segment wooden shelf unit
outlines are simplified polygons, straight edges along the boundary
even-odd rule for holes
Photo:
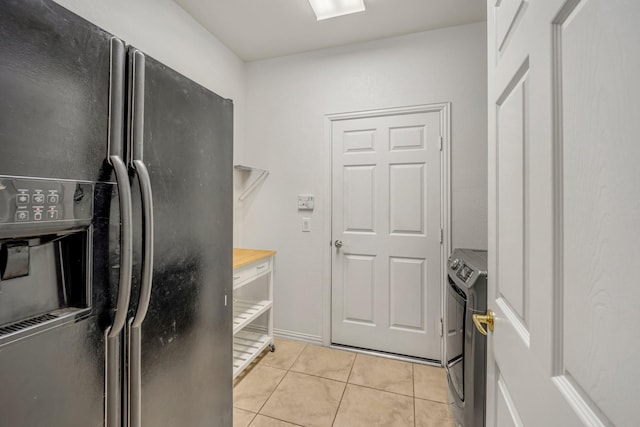
[[[233,361],[233,378],[237,377],[258,355],[268,347],[274,352],[275,348],[273,341],[273,262],[276,251],[267,250],[242,249],[235,248],[233,255],[233,288],[234,292],[245,286],[250,284],[263,277],[267,278],[267,300],[254,301],[233,297],[233,332],[234,336]],[[253,323],[263,315],[267,315],[267,324],[266,328]]]

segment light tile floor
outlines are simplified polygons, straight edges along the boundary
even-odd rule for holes
[[[405,427],[453,427],[448,403],[446,377],[443,369],[419,364],[372,356],[280,339],[275,339],[276,349],[274,353],[267,352],[239,376],[234,383],[234,427]]]

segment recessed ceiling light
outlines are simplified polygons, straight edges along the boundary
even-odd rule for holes
[[[310,3],[317,17],[318,21],[352,13],[361,12],[365,10],[364,0],[309,0]]]

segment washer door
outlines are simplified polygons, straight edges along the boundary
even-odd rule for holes
[[[460,400],[464,401],[464,332],[465,328],[466,296],[464,292],[454,284],[450,276],[448,279],[449,283],[447,301],[448,307],[446,345],[446,362],[445,366],[453,389],[458,396]]]

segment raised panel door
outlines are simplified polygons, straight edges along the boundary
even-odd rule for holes
[[[440,138],[442,134],[442,111],[436,110],[402,114],[386,114],[332,121],[332,238],[343,243],[341,247],[334,247],[332,261],[332,343],[437,360],[441,357],[440,321],[441,315],[441,273],[442,258],[440,236],[441,222],[441,165]]]

